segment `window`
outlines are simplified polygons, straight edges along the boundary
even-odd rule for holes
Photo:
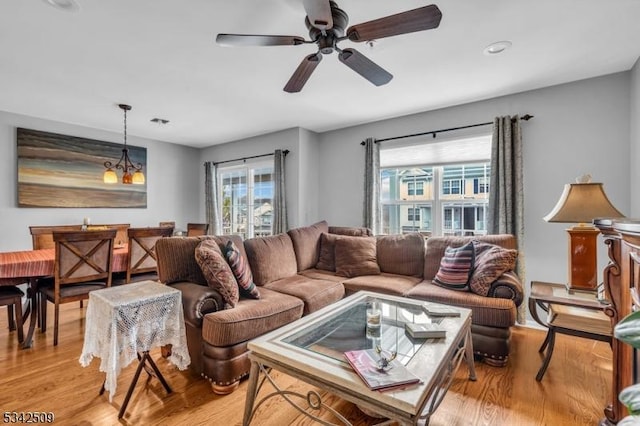
[[[424,195],[424,182],[408,182],[408,195]]]
[[[488,194],[489,192],[489,182],[488,178],[484,177],[480,178],[474,178],[474,194]]]
[[[403,148],[381,148],[381,184],[382,232],[387,234],[411,232],[419,232],[425,235],[481,235],[486,233],[486,220],[489,195],[490,155],[491,135],[480,137],[439,142],[441,152],[434,148],[432,143],[426,143],[425,147],[413,145]],[[447,156],[450,161],[445,164],[438,162]],[[411,165],[402,165],[403,162],[411,161]],[[416,159],[425,163],[415,165]],[[430,164],[430,158],[438,164]],[[472,158],[463,156],[472,153]],[[422,152],[423,147],[427,154]]]
[[[272,212],[274,185],[273,165],[266,163],[257,163],[240,166],[220,168],[218,172],[218,180],[220,188],[220,203],[223,232],[224,235],[239,234],[244,239],[259,236],[272,235]]]
[[[463,193],[463,186],[461,180],[457,179],[447,179],[442,181],[442,193],[446,195],[461,194]]]
[[[407,220],[410,221],[419,221],[420,219],[420,209],[418,208],[408,208],[408,215]]]

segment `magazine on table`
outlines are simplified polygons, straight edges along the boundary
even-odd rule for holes
[[[390,388],[399,388],[411,384],[419,383],[420,379],[408,370],[399,360],[395,359],[390,362],[388,367],[384,369],[379,369],[377,361],[380,356],[372,349],[365,349],[345,352],[345,356],[352,368],[372,390],[384,390]]]

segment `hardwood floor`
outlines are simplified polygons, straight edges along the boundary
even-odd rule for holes
[[[83,368],[78,361],[83,346],[85,309],[73,303],[61,306],[60,338],[58,347],[53,347],[52,324],[44,335],[37,330],[32,349],[22,350],[18,347],[16,333],[8,331],[6,309],[0,310],[0,408],[5,412],[53,412],[56,425],[222,425],[241,425],[247,384],[244,380],[239,389],[229,396],[215,396],[205,379],[190,377],[189,373],[180,371],[160,356],[159,350],[153,351],[153,356],[174,392],[168,396],[156,378],[147,383],[144,371],[135,390],[123,419],[119,421],[117,415],[136,367],[132,364],[119,375],[117,391],[111,404],[106,393],[100,397],[98,392],[105,375],[99,371],[100,359],[94,359],[89,367]],[[539,383],[534,380],[541,361],[537,350],[544,337],[543,331],[516,326],[512,336],[512,352],[508,368],[495,368],[476,362],[478,381],[468,381],[462,364],[449,391],[430,424],[436,426],[475,425],[507,426],[548,425],[595,425],[602,417],[611,387],[611,353],[608,344],[564,335],[557,335],[555,353],[543,381]],[[271,426],[315,424],[279,398],[273,398],[261,407],[252,424]],[[381,421],[364,415],[357,407],[317,389],[325,401],[356,425],[371,425]],[[289,390],[305,393],[313,387],[280,374],[276,378],[281,385]]]

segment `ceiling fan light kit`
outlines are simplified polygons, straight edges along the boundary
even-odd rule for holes
[[[348,15],[333,0],[302,0],[306,12],[305,23],[309,31],[310,41],[298,36],[233,34],[218,34],[215,41],[221,46],[271,46],[313,44],[318,45],[318,51],[305,57],[284,87],[284,91],[290,93],[300,92],[321,60],[323,56],[338,51],[338,60],[376,86],[387,84],[394,76],[353,48],[340,49],[337,43],[347,40],[354,42],[364,42],[368,45],[382,38],[437,28],[442,18],[442,13],[436,5],[430,5],[388,16],[348,27]]]

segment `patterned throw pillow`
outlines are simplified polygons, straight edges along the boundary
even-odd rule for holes
[[[441,260],[439,269],[434,278],[433,283],[449,289],[460,291],[468,291],[470,278],[473,271],[475,255],[473,242],[470,242],[465,245],[457,248],[447,247]]]
[[[482,242],[474,241],[474,251],[476,256],[475,265],[469,286],[471,291],[482,296],[487,296],[492,283],[502,275],[503,273],[514,269],[518,254],[517,250],[503,248],[499,246]]]
[[[236,279],[241,292],[244,295],[256,299],[260,299],[260,294],[258,289],[253,281],[253,277],[250,268],[242,254],[232,241],[228,241],[226,245],[226,250],[225,255],[229,265]]]
[[[195,248],[195,260],[200,267],[209,287],[218,291],[222,297],[225,303],[224,309],[234,308],[239,300],[239,294],[238,285],[231,269],[216,242],[212,239],[203,241]]]

